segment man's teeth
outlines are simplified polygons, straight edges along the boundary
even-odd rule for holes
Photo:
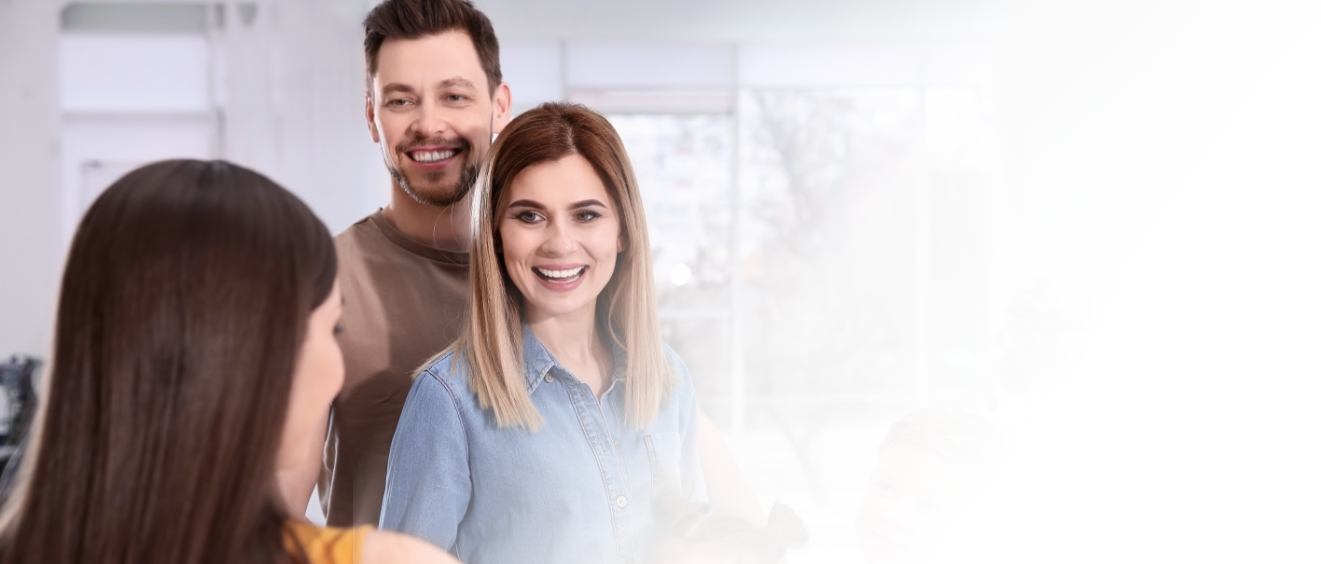
[[[578,268],[563,270],[551,270],[539,268],[533,268],[537,273],[547,278],[558,279],[566,279],[575,277],[582,273],[587,267],[583,266]]]
[[[456,152],[455,150],[448,150],[444,151],[415,151],[409,154],[416,161],[425,163],[434,162],[450,158],[454,156]]]

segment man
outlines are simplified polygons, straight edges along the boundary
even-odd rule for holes
[[[415,369],[455,340],[466,305],[468,260],[467,198],[494,136],[510,117],[510,90],[501,77],[498,43],[489,20],[466,0],[388,0],[371,11],[364,22],[368,84],[365,108],[370,136],[378,144],[391,179],[390,204],[347,229],[336,238],[344,303],[342,343],[347,380],[330,418],[319,490],[329,526],[377,524],[391,439]]]

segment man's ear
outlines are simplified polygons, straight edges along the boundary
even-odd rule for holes
[[[493,97],[492,133],[497,134],[501,132],[511,119],[511,94],[510,89],[507,83],[502,82],[496,90]]]
[[[374,99],[371,91],[367,90],[365,94],[365,116],[370,134],[374,143],[379,143],[382,139],[375,123]]]

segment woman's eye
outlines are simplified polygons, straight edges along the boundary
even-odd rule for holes
[[[578,213],[577,216],[578,221],[583,222],[589,222],[594,220],[602,216],[602,214],[595,211],[585,210]]]
[[[540,214],[530,211],[519,212],[515,217],[519,220],[525,223],[534,223],[538,222],[542,219]]]

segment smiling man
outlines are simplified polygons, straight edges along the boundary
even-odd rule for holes
[[[392,183],[388,205],[348,228],[336,238],[344,303],[342,343],[346,367],[345,389],[333,407],[318,488],[329,525],[377,524],[391,439],[415,369],[454,340],[466,305],[468,262],[468,196],[494,136],[509,119],[510,92],[501,75],[498,43],[489,20],[468,2],[459,0],[387,0],[372,10],[364,22],[368,82],[365,103],[366,122],[372,140],[378,144]]]
[[[367,117],[373,140],[379,145],[396,190],[388,213],[394,213],[397,208],[410,207],[431,215],[438,209],[447,209],[465,198],[475,181],[480,161],[489,147],[496,117],[507,114],[509,99],[507,86],[501,84],[489,89],[481,79],[484,73],[469,35],[462,31],[449,30],[417,38],[388,40],[381,44],[366,107]],[[498,73],[486,80],[500,80]]]

